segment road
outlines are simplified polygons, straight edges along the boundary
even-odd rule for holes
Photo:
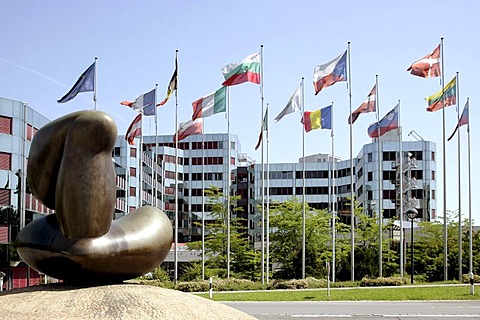
[[[460,319],[480,319],[480,301],[340,301],[329,302],[325,301],[311,302],[223,302],[227,305],[242,311],[255,317],[260,320],[270,320],[275,319],[282,320],[305,319],[342,319],[363,320],[386,319],[408,320],[425,319],[445,320]]]

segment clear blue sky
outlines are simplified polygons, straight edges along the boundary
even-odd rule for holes
[[[349,159],[349,109],[346,82],[338,83],[314,96],[312,80],[314,66],[328,62],[346,49],[347,42],[351,41],[352,109],[356,109],[366,97],[375,82],[375,74],[379,76],[378,98],[381,117],[401,99],[401,122],[405,140],[413,139],[406,135],[413,129],[424,138],[437,143],[437,211],[439,215],[443,212],[442,112],[427,113],[425,98],[441,89],[439,78],[424,79],[410,75],[406,70],[410,64],[433,50],[444,36],[445,78],[447,83],[458,70],[460,78],[460,107],[470,96],[470,111],[472,151],[472,177],[478,177],[479,148],[475,148],[479,137],[477,107],[480,95],[477,85],[479,75],[477,26],[480,3],[472,0],[424,2],[417,1],[241,1],[23,1],[3,1],[0,60],[0,96],[27,102],[30,106],[51,119],[77,110],[93,108],[92,93],[82,93],[66,104],[59,104],[55,101],[63,96],[87,67],[98,57],[97,82],[98,109],[110,113],[117,123],[119,134],[123,134],[136,114],[130,109],[119,104],[122,100],[131,100],[159,85],[158,101],[163,98],[174,67],[175,49],[179,50],[178,118],[180,123],[191,117],[193,101],[219,88],[223,79],[220,70],[225,64],[238,61],[264,46],[264,101],[270,105],[270,162],[296,162],[302,154],[300,113],[288,115],[276,124],[272,120],[281,110],[304,76],[306,109],[312,111],[334,102],[334,125],[337,156]],[[254,151],[260,127],[261,109],[259,86],[251,83],[231,87],[230,132],[239,135],[243,152],[260,162],[260,151]],[[457,139],[447,143],[447,210],[458,210],[458,174]],[[330,153],[330,131],[316,130],[306,134],[306,155],[316,153]],[[362,145],[371,142],[365,130],[377,118],[372,113],[360,115],[354,126],[354,156],[358,153]],[[175,99],[171,98],[159,111],[159,134],[174,134]],[[466,125],[461,129],[462,211],[467,214],[468,205]],[[205,120],[206,133],[226,132],[225,115],[219,114]],[[478,182],[473,179],[473,217],[480,223],[480,204]],[[456,125],[456,106],[446,109],[447,137]],[[143,126],[147,134],[155,132],[152,121],[146,121]]]

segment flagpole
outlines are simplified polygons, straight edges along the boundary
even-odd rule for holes
[[[95,57],[95,62],[94,79],[94,90],[93,94],[94,106],[94,110],[96,110],[97,96],[96,97],[97,83],[97,63],[98,59],[99,58]]]
[[[472,237],[472,212],[471,189],[471,160],[470,145],[471,147],[470,140],[470,119],[468,119],[467,129],[468,143],[468,186],[469,190],[468,194],[469,212],[469,270],[470,282],[471,286],[470,287],[470,292],[472,296],[474,294],[473,271],[473,247],[472,242],[473,244]],[[469,98],[467,98],[467,105],[469,109]]]
[[[404,238],[403,217],[404,209],[403,205],[404,201],[403,180],[404,175],[403,174],[403,150],[402,131],[400,113],[400,99],[398,102],[398,110],[399,132],[399,180],[400,196],[399,198],[400,202],[399,206],[400,234],[400,241],[399,239],[400,247],[400,276],[403,280],[404,272]]]
[[[261,281],[263,285],[265,278],[265,218],[265,192],[264,187],[265,181],[264,183],[265,178],[264,157],[264,151],[263,138],[261,144],[262,151],[261,149],[262,176],[262,211],[261,220],[262,218],[261,225],[262,229],[261,236]],[[261,68],[260,73],[260,83],[261,105],[261,123],[263,128],[264,106],[264,95],[263,76],[264,78],[263,71],[263,43],[260,47],[260,61],[261,59],[260,68]]]
[[[178,224],[178,135],[176,140],[175,138],[175,230],[174,239],[175,243],[174,248],[174,283],[176,284],[178,280],[178,229],[179,231]],[[176,81],[175,96],[175,130],[178,130],[178,70],[178,49],[176,49],[175,57],[177,77]]]
[[[306,202],[305,190],[306,192],[305,183],[305,131],[302,127],[302,158],[303,162],[302,187],[303,200],[302,203],[302,279],[305,279],[306,259],[306,207],[305,200]],[[304,85],[304,78],[302,77],[301,87],[302,87],[302,118],[303,120],[305,110],[304,106],[305,102]]]
[[[266,169],[267,167],[266,174],[267,178],[266,197],[266,283],[269,283],[269,240],[270,227],[269,216],[269,179],[270,181],[269,172],[269,147],[268,124],[268,111],[269,105],[267,102],[266,112],[265,127],[262,133],[266,131],[266,158],[267,164]],[[262,128],[263,126],[263,119],[262,121]]]
[[[448,281],[448,250],[447,227],[447,219],[446,198],[447,200],[446,191],[447,193],[446,184],[446,143],[445,134],[446,130],[445,121],[445,94],[444,75],[445,71],[444,66],[444,57],[443,42],[444,38],[442,36],[441,41],[441,58],[442,70],[441,74],[442,96],[442,100],[443,128],[443,133],[442,137],[443,143],[443,201],[444,225],[443,224],[444,255],[444,281]]]
[[[205,209],[204,211],[205,202],[204,197],[205,199],[205,192],[204,185],[205,175],[203,162],[204,160],[204,121],[202,121],[202,222],[201,231],[202,253],[202,280],[205,280]]]
[[[458,278],[461,282],[463,273],[462,270],[462,247],[462,225],[461,202],[461,165],[460,161],[461,145],[461,137],[460,130],[458,130],[458,140],[457,144],[458,158],[458,264],[459,262]],[[459,72],[456,72],[456,88],[457,86],[456,94],[457,116],[458,124],[460,121],[460,106],[459,101],[460,103],[459,84]]]
[[[332,158],[331,165],[332,163],[331,178],[330,180],[332,185],[331,192],[332,196],[331,203],[332,225],[332,282],[335,282],[336,258],[336,213],[335,206],[336,202],[335,181],[335,151],[333,117],[334,112],[333,111],[333,102],[332,102],[331,125],[331,138]]]
[[[141,126],[142,130],[140,135],[139,154],[139,175],[138,173],[139,179],[138,177],[139,185],[139,199],[138,208],[142,207],[142,203],[143,197],[142,195],[143,191],[143,128],[144,130],[143,122],[144,118],[143,114],[143,110],[142,109]]]
[[[354,256],[355,240],[355,233],[354,229],[355,225],[354,202],[354,191],[353,154],[353,127],[352,125],[353,121],[350,121],[350,174],[351,178],[350,185],[350,195],[351,199],[350,206],[350,211],[351,221],[350,225],[351,229],[351,281],[354,281],[354,266],[355,260]],[[351,77],[350,54],[350,43],[349,41],[347,46],[348,66],[348,83],[347,81],[348,89],[349,103],[350,117],[352,114],[352,102]]]
[[[230,154],[231,150],[230,135],[230,103],[228,103],[226,112],[227,114],[227,144],[228,148],[227,155],[228,157],[226,165],[227,170],[226,179],[226,184],[227,206],[227,278],[231,277],[230,276],[230,264],[231,254],[230,252],[231,248],[231,230],[230,223],[231,225],[230,208],[230,180],[231,182],[230,173]],[[229,96],[229,89],[227,86],[227,93]]]
[[[155,87],[154,101],[155,113],[155,142],[154,161],[153,163],[154,167],[154,171],[153,169],[154,175],[153,179],[154,189],[154,199],[153,197],[155,207],[159,208],[158,207],[158,186],[157,182],[158,158],[158,114],[156,105],[157,101],[157,92],[158,84],[156,84]]]
[[[382,268],[383,263],[382,259],[383,255],[382,241],[383,233],[382,227],[383,222],[382,217],[382,172],[382,151],[380,139],[381,138],[379,121],[380,121],[379,99],[378,76],[376,74],[376,95],[375,104],[377,112],[377,139],[378,161],[378,213],[379,235],[379,275],[380,279],[383,275]]]

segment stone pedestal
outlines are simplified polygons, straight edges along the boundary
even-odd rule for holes
[[[84,287],[73,286],[62,284],[49,284],[0,292],[0,319],[35,319],[39,320],[66,319],[120,319],[124,320],[131,319],[154,319],[217,320],[250,320],[254,318],[244,313],[220,303],[199,297],[194,295],[173,290],[150,286],[131,284],[125,284]]]

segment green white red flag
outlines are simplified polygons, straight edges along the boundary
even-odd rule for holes
[[[226,111],[226,87],[223,87],[197,100],[192,103],[193,111],[192,120],[199,118],[205,118],[217,113],[224,112]]]
[[[221,70],[225,80],[222,84],[224,86],[231,86],[239,84],[246,82],[252,82],[260,85],[260,71],[261,67],[260,60],[260,54],[261,53],[257,52],[246,57],[242,60],[238,62],[228,64],[224,66]]]

